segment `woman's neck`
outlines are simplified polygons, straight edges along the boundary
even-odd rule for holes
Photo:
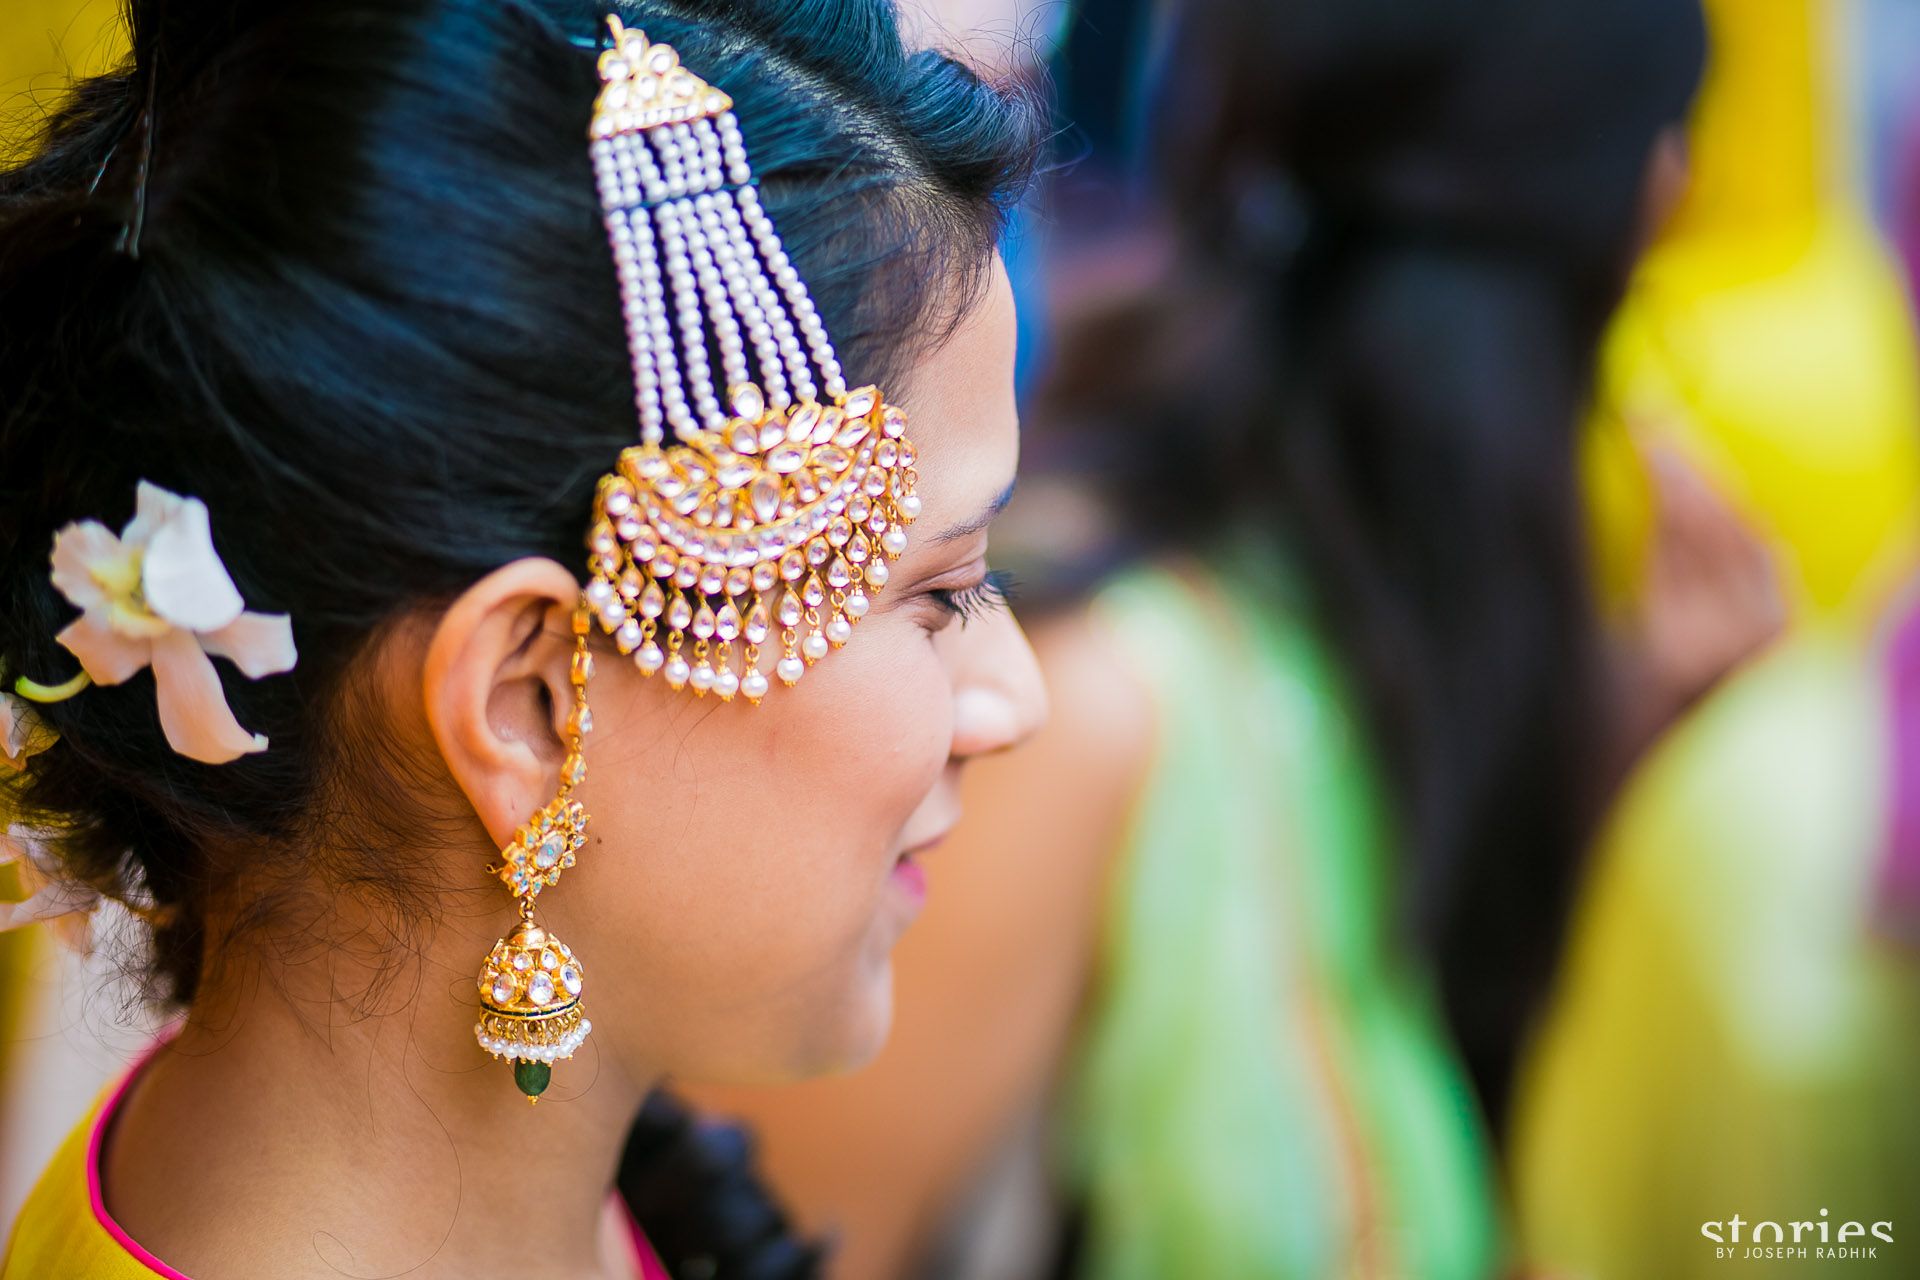
[[[627,1277],[632,1270],[604,1240],[603,1216],[626,1134],[651,1081],[631,1078],[588,1045],[554,1071],[552,1086],[535,1107],[517,1092],[506,1064],[486,1058],[473,1043],[470,981],[424,960],[409,974],[343,973],[352,963],[335,947],[322,960],[280,967],[202,994],[177,1038],[154,1059],[121,1107],[101,1161],[107,1207],[131,1237],[195,1280],[264,1275],[294,1278],[407,1274],[411,1280],[445,1277]],[[358,1014],[341,991],[383,991],[387,1008]]]

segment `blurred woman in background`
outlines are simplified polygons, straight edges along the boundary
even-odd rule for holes
[[[1163,271],[1067,330],[1032,455],[1072,493],[1029,485],[1025,509],[1107,565],[1086,601],[1036,635],[1057,715],[1030,749],[974,779],[972,835],[943,857],[928,931],[904,948],[898,1035],[865,1074],[772,1096],[708,1095],[762,1124],[773,1174],[812,1217],[844,1230],[844,1275],[1077,1273],[1092,1276],[1486,1276],[1504,1257],[1490,1147],[1518,1047],[1552,974],[1584,844],[1613,781],[1656,730],[1767,634],[1777,610],[1764,557],[1715,497],[1676,466],[1651,468],[1666,520],[1643,631],[1605,641],[1589,604],[1575,449],[1599,336],[1683,171],[1679,128],[1699,74],[1704,36],[1693,0],[1638,0],[1625,4],[1192,0],[1156,44],[1148,119],[1174,241]],[[979,1192],[987,1160],[1034,1138],[1056,1138],[1061,1215],[986,1232],[951,1229],[1018,1200]],[[1034,1167],[1013,1154],[984,1181],[1012,1187]],[[1024,1242],[988,1259],[982,1240]]]

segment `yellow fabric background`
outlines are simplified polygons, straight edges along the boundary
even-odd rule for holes
[[[100,73],[115,65],[126,48],[119,0],[8,0],[0,9],[0,163],[16,162],[47,108],[73,77]]]

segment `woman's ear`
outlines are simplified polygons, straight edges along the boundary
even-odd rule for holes
[[[574,646],[570,623],[581,589],[570,572],[551,559],[531,558],[514,561],[488,574],[458,597],[441,618],[428,645],[422,678],[427,724],[453,778],[461,788],[496,844],[504,846],[524,820],[557,791],[572,700],[570,668]]]

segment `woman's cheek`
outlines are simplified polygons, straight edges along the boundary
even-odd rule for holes
[[[950,756],[953,733],[953,689],[950,671],[937,646],[938,636],[903,612],[885,647],[876,646],[876,658],[884,661],[884,668],[869,674],[881,683],[867,686],[886,690],[886,697],[871,700],[875,774],[885,776],[894,818],[894,837],[937,783]]]

